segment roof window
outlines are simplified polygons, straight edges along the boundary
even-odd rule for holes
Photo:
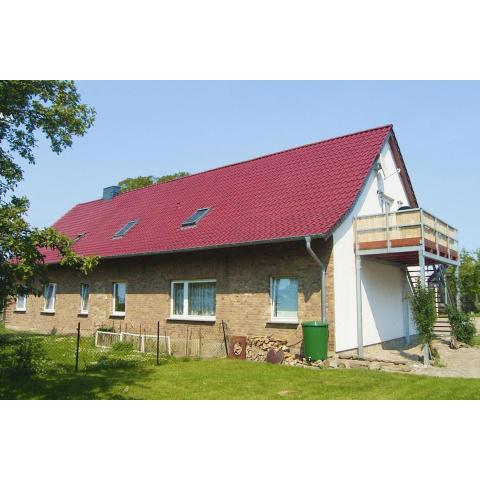
[[[186,220],[182,223],[182,227],[189,227],[196,226],[199,221],[209,212],[210,208],[200,208],[194,213]]]
[[[119,230],[114,234],[113,238],[120,238],[126,235],[138,222],[138,220],[132,220],[125,225]]]
[[[83,238],[86,234],[86,232],[81,232],[75,236],[72,240],[72,244],[74,244],[76,243]]]

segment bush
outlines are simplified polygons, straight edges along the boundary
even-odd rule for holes
[[[471,345],[476,334],[476,329],[474,324],[472,320],[468,314],[459,310],[453,305],[447,305],[447,311],[448,317],[452,330],[452,334],[458,341],[469,344]]]
[[[14,344],[9,357],[6,373],[17,376],[25,376],[27,377],[37,375],[44,373],[46,363],[44,347],[42,341],[27,338],[23,338]]]
[[[113,326],[107,327],[109,326],[102,326],[97,329],[97,330],[103,332],[110,332],[115,333],[115,328]]]
[[[112,352],[121,353],[132,353],[133,351],[133,344],[130,342],[116,342],[112,345],[111,350]]]
[[[436,318],[435,293],[433,289],[419,285],[414,286],[410,299],[414,320],[418,331],[420,342],[424,345],[428,345],[428,346],[432,352],[431,343],[434,335],[433,331]]]

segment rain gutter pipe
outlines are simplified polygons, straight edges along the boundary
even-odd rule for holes
[[[307,251],[313,259],[320,267],[320,276],[321,298],[321,319],[323,323],[326,323],[326,295],[325,288],[326,280],[325,282],[326,276],[326,270],[325,265],[316,254],[313,250],[311,246],[311,239],[310,235],[305,237],[306,247]]]

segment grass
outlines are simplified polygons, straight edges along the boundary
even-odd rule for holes
[[[164,359],[159,367],[154,364],[154,357],[130,352],[101,352],[93,346],[91,339],[82,339],[81,372],[74,373],[75,338],[12,333],[3,329],[0,333],[0,368],[3,372],[0,384],[0,398],[5,399],[480,399],[480,379],[440,378],[362,370],[314,370],[251,362],[245,362],[223,359],[202,360]],[[40,342],[43,352],[39,373],[29,376],[7,374],[17,347],[25,341]]]
[[[472,340],[472,346],[480,346],[480,335],[476,335]]]

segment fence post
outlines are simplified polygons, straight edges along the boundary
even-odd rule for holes
[[[158,320],[157,325],[157,345],[156,358],[156,362],[158,366],[159,364],[159,347],[160,329],[160,323]]]
[[[79,351],[80,339],[80,322],[78,322],[77,331],[76,353],[75,372],[78,372]]]
[[[225,330],[225,326],[223,320],[222,321],[222,327],[224,340],[226,356],[228,357],[229,352],[228,351],[228,345],[227,338]]]

